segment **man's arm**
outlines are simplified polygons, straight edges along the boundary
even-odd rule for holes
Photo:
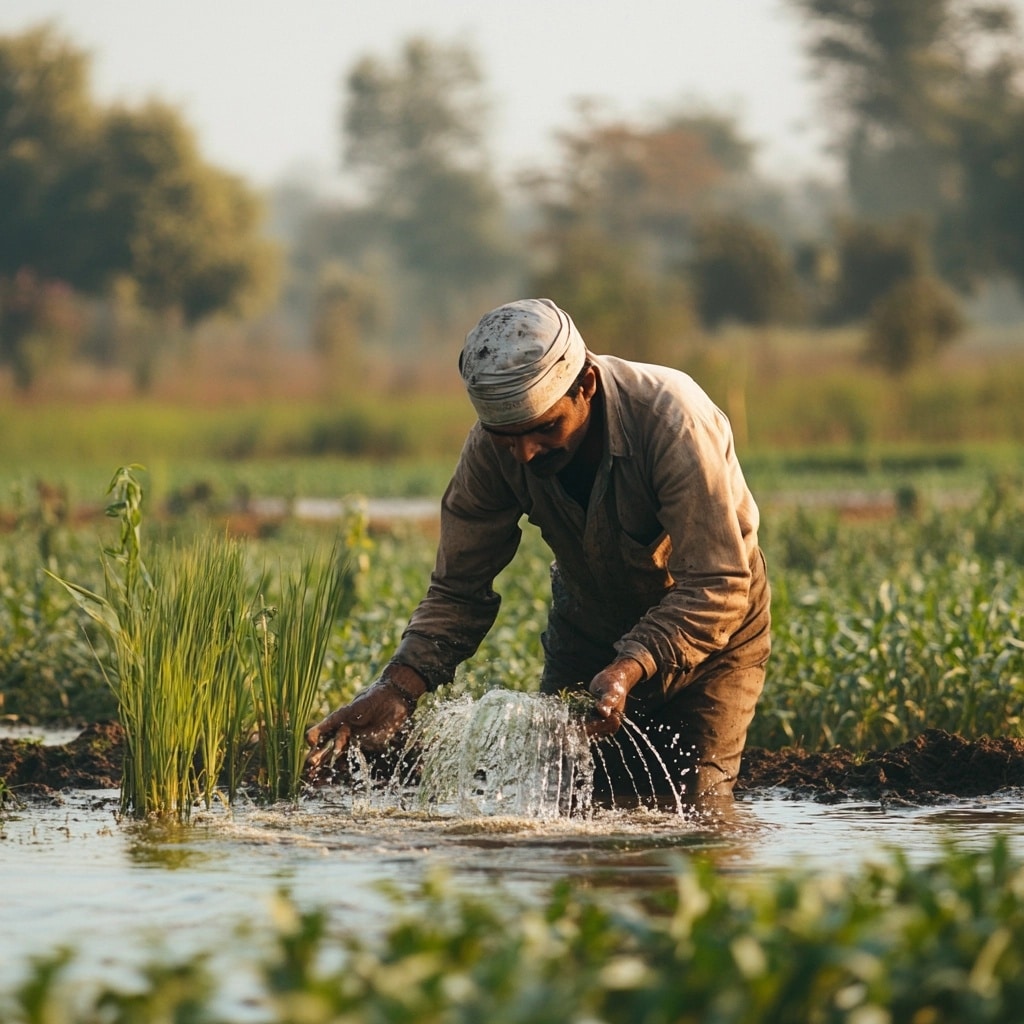
[[[311,749],[306,768],[315,775],[326,764],[332,763],[352,739],[372,750],[385,748],[402,729],[423,693],[451,680],[457,665],[474,653],[496,617],[501,598],[493,591],[493,579],[512,559],[520,539],[518,521],[521,511],[498,471],[487,466],[486,453],[472,433],[441,504],[441,533],[436,561],[428,591],[413,614],[394,655],[377,680],[350,703],[335,710],[305,734]]]

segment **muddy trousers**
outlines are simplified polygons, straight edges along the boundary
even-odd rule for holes
[[[605,803],[670,805],[678,799],[689,805],[731,797],[751,721],[765,681],[765,669],[770,651],[770,590],[761,553],[754,560],[748,615],[724,649],[663,689],[670,695],[627,699],[626,721],[614,736],[594,741],[595,800]],[[617,656],[611,644],[599,652],[591,643],[571,644],[571,631],[564,622],[545,636],[546,660],[541,689],[548,694],[584,685]],[[651,692],[651,680],[637,689]],[[550,642],[557,635],[558,645]]]

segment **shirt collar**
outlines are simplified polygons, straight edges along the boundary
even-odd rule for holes
[[[630,457],[632,453],[632,445],[623,423],[623,414],[618,383],[610,360],[606,356],[592,355],[591,357],[599,372],[604,406],[605,425],[608,454],[614,457]]]

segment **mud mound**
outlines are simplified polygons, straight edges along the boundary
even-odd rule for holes
[[[41,743],[10,739],[0,739],[0,778],[16,796],[46,796],[63,789],[104,789],[120,787],[123,761],[123,733],[119,723],[112,722],[88,725],[73,741],[63,745],[45,746]]]
[[[839,801],[850,798],[896,797],[913,802],[924,803],[951,797],[976,797],[1007,788],[1024,786],[1024,740],[982,738],[973,742],[941,730],[929,730],[912,740],[889,750],[857,754],[840,748],[816,754],[793,750],[771,751],[755,748],[746,751],[737,792],[784,787],[796,796]]]
[[[1024,787],[1024,740],[982,738],[973,742],[941,730],[929,730],[911,741],[891,749],[860,754],[840,748],[814,754],[796,750],[769,751],[761,748],[747,748],[736,793],[783,789],[797,798],[834,802],[852,799],[896,798],[915,803],[930,803],[953,797],[976,797],[1012,787]],[[117,722],[91,725],[71,743],[53,747],[19,740],[0,740],[0,778],[17,797],[46,796],[61,790],[119,788],[123,758],[123,734]]]

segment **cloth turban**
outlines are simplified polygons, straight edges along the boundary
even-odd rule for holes
[[[564,396],[584,367],[587,355],[586,346],[571,318],[548,298],[519,300],[499,307],[484,315],[467,336],[459,361],[460,372],[472,403],[481,422],[487,425],[501,426],[526,422],[542,415]]]

